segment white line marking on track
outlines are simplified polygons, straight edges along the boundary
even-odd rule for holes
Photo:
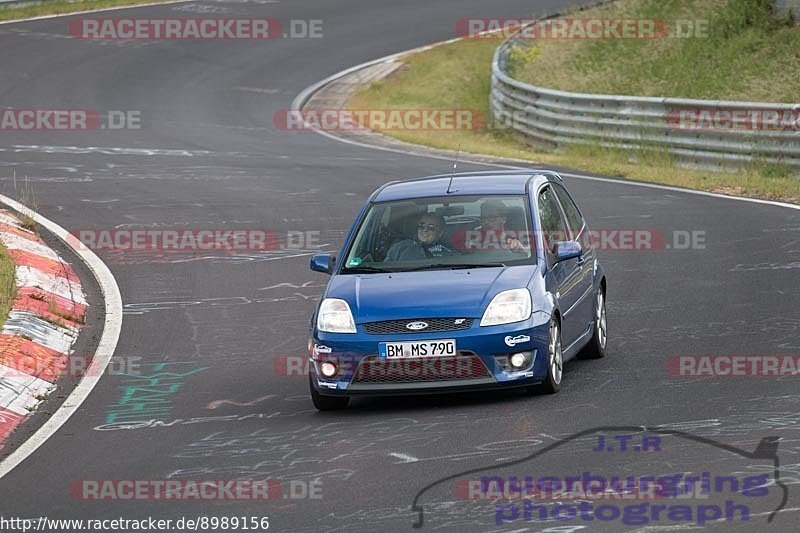
[[[403,460],[403,463],[409,463],[416,462],[419,460],[418,459],[410,455],[402,453],[394,452],[392,452],[388,455]]]
[[[70,243],[75,243],[67,230],[9,197],[0,194],[0,202],[29,217],[55,235],[70,248],[88,267],[95,277],[100,287],[104,301],[105,320],[102,335],[95,351],[94,362],[98,371],[83,377],[73,391],[62,404],[40,428],[0,464],[0,480],[32,454],[54,434],[77,410],[90,394],[103,375],[113,355],[119,338],[123,318],[121,295],[117,284],[111,272],[95,253],[88,248],[76,249]]]

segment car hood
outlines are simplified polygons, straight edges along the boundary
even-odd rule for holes
[[[400,272],[388,274],[356,274],[335,276],[328,286],[325,297],[345,299],[351,307],[356,323],[361,323],[395,319],[451,317],[480,318],[493,297],[503,290],[526,287],[537,267],[533,265],[522,266],[412,272]]]

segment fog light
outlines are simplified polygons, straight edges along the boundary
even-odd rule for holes
[[[510,362],[513,368],[521,368],[525,365],[527,358],[525,353],[515,353],[510,358]]]
[[[335,375],[337,370],[336,365],[330,362],[324,362],[321,366],[321,371],[324,376],[329,378]]]

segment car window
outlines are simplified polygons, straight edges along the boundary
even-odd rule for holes
[[[460,268],[474,268],[535,263],[535,248],[532,244],[529,207],[525,195],[467,195],[461,196],[434,197],[375,203],[368,210],[344,259],[344,267],[339,273],[364,273],[384,271]]]
[[[576,240],[578,239],[578,235],[582,228],[584,223],[581,213],[564,187],[558,184],[551,184],[557,196],[564,211],[571,233],[571,239]]]
[[[554,253],[556,243],[566,240],[568,235],[565,222],[552,187],[548,186],[541,190],[538,196],[538,207],[540,215],[542,230],[545,247],[552,253]]]

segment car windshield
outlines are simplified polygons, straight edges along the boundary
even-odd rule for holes
[[[493,267],[535,263],[535,249],[530,226],[530,214],[525,195],[504,196],[496,195],[438,197],[375,203],[370,206],[346,255],[341,273],[371,273]]]

